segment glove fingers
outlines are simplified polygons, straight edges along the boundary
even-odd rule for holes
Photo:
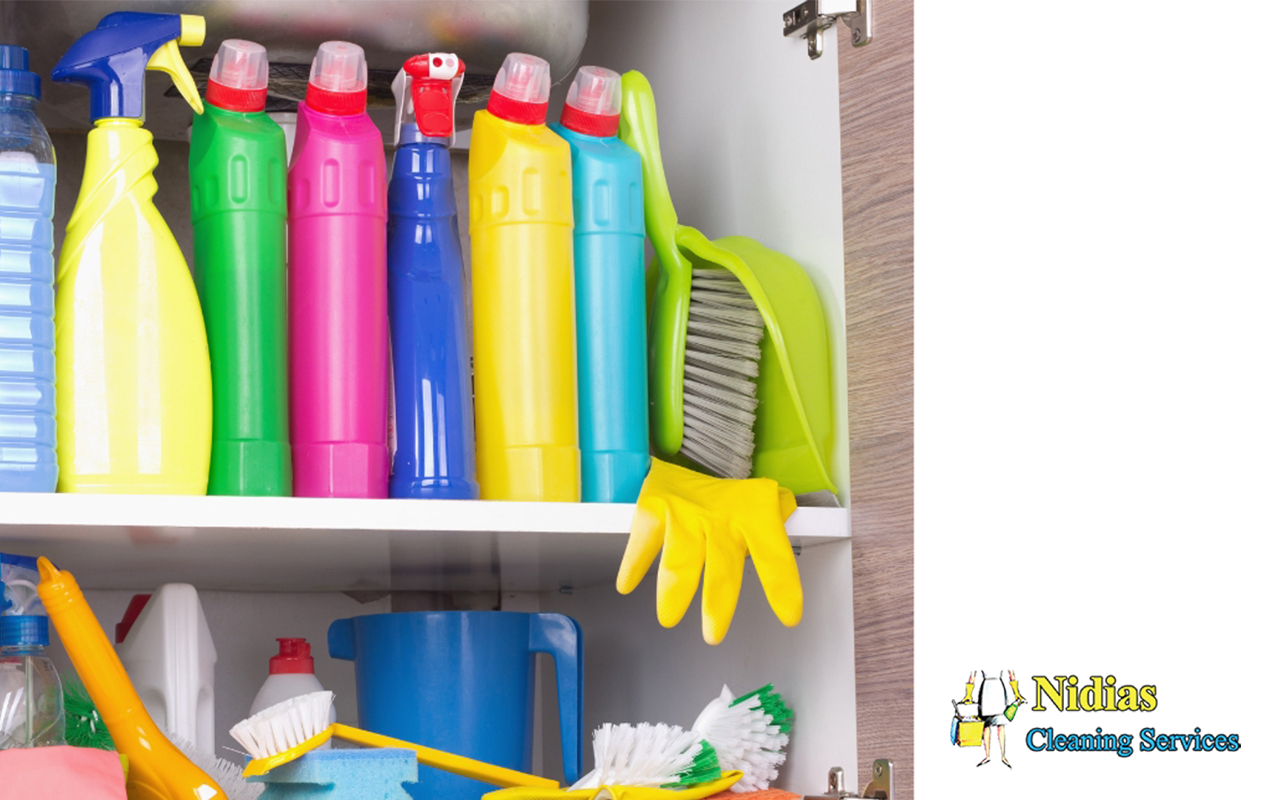
[[[705,558],[705,537],[701,530],[691,530],[673,519],[668,519],[666,536],[658,571],[657,598],[657,614],[659,622],[665,627],[673,627],[682,619],[696,593]]]
[[[739,597],[743,576],[746,547],[742,537],[725,528],[712,530],[707,540],[706,571],[702,592],[703,604],[703,635],[706,642],[712,645],[719,644],[726,635],[733,617]]]
[[[776,616],[785,626],[792,627],[800,622],[803,612],[803,592],[794,553],[780,518],[772,521],[745,527],[743,533],[767,599]]]
[[[632,521],[630,534],[616,580],[616,586],[619,593],[628,594],[641,582],[662,547],[666,516],[665,504],[643,501],[638,504]]]

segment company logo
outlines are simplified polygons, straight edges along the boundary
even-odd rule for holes
[[[983,671],[972,671],[967,682],[963,700],[952,702],[954,713],[951,730],[951,744],[961,747],[983,747],[983,757],[976,766],[981,767],[990,763],[993,737],[998,741],[1000,761],[1007,767],[1013,768],[1008,758],[1006,727],[1015,720],[1019,707],[1027,702],[1020,693],[1016,676],[1011,669],[990,675]]]
[[[1192,732],[1162,733],[1154,726],[1142,727],[1137,733],[1104,731],[1103,725],[1089,725],[1093,729],[1084,732],[1060,731],[1051,726],[1037,726],[1034,719],[1023,740],[1031,753],[1113,752],[1124,759],[1136,752],[1235,752],[1241,748],[1239,734],[1206,732],[1196,726]],[[970,673],[962,700],[952,700],[951,743],[959,747],[983,747],[983,757],[978,763],[979,768],[991,762],[992,739],[998,742],[1001,762],[1009,768],[1007,727],[1013,723],[1020,707],[1029,702],[1021,693],[1017,679],[1012,669],[991,674],[979,670]],[[1141,714],[1155,712],[1159,706],[1158,689],[1154,684],[1120,684],[1114,675],[1095,675],[1083,680],[1074,675],[1042,676],[1032,676],[1034,701],[1029,712],[1116,713],[1134,712]]]

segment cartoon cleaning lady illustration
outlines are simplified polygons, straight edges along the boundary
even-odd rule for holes
[[[984,757],[976,766],[982,766],[990,762],[992,728],[999,741],[1001,760],[1007,767],[1013,768],[1007,758],[1005,725],[1013,720],[1018,707],[1026,702],[1020,693],[1016,676],[1011,669],[990,677],[983,670],[976,703],[973,694],[978,671],[971,672],[967,683],[964,700],[952,703],[956,713],[952,726],[952,742],[960,746],[976,746],[980,737],[984,750]]]

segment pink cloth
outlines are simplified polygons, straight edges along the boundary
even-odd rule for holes
[[[74,798],[78,800],[126,800],[125,783],[119,755],[113,751],[62,746],[0,750],[0,779],[5,797],[24,798]]]

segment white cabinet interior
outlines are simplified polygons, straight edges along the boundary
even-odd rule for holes
[[[714,649],[701,642],[698,603],[679,627],[666,631],[655,622],[652,575],[631,597],[617,596],[611,577],[626,540],[627,507],[567,507],[530,511],[519,504],[465,504],[448,509],[405,501],[328,501],[33,497],[0,498],[0,550],[37,554],[47,547],[79,578],[103,625],[111,630],[132,594],[177,579],[198,585],[219,653],[216,690],[218,745],[231,745],[226,729],[245,714],[279,636],[306,636],[314,644],[320,680],[339,694],[339,720],[355,722],[353,669],[326,657],[325,632],[332,619],[366,613],[450,606],[564,611],[583,623],[586,646],[587,730],[604,721],[662,721],[687,725],[724,682],[740,693],[773,681],[798,714],[791,755],[779,785],[801,793],[822,791],[828,766],[856,764],[852,569],[848,512],[842,509],[801,509],[791,526],[806,593],[806,617],[796,629],[785,629],[771,614],[750,565],[733,627],[724,643]],[[816,283],[827,317],[835,409],[831,470],[843,506],[848,502],[844,255],[836,46],[829,40],[827,57],[810,62],[803,41],[782,38],[781,15],[788,3],[750,2],[655,3],[630,1],[591,4],[590,33],[580,63],[645,71],[655,88],[666,171],[680,219],[711,236],[748,235],[802,263]],[[190,256],[185,144],[161,142],[158,204]],[[56,136],[62,168],[58,222],[65,225],[83,161],[83,133],[65,132]],[[558,737],[544,736],[534,767],[558,775]],[[554,117],[568,81],[551,100]],[[230,514],[233,520],[220,526],[209,519]]]

